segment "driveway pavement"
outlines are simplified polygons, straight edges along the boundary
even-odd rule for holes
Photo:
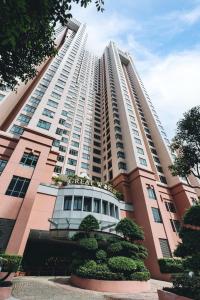
[[[161,288],[164,286],[171,286],[171,283],[150,279],[151,286],[150,292],[143,293],[137,294],[122,294],[104,293],[85,290],[74,287],[70,285],[67,278],[62,277],[58,278],[52,277],[36,277],[15,277],[13,284],[12,297],[8,300],[112,300],[116,299],[121,300],[158,300],[157,293],[157,289]]]

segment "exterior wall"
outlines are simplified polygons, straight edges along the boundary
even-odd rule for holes
[[[164,239],[168,241],[171,255],[176,248],[178,242],[180,241],[177,233],[172,230],[170,219],[181,221],[182,215],[187,207],[188,209],[190,200],[189,197],[191,194],[182,192],[178,198],[178,194],[172,194],[171,190],[162,185],[156,181],[154,173],[137,168],[132,172],[127,175],[121,175],[114,179],[113,182],[114,187],[119,189],[125,196],[125,201],[133,204],[134,210],[133,215],[133,219],[143,228],[145,235],[144,245],[147,247],[149,255],[146,261],[146,265],[150,270],[153,278],[168,280],[168,276],[160,273],[157,259],[163,257],[160,244],[159,239]],[[152,212],[152,208],[159,208],[162,219],[162,223],[155,223]],[[174,201],[177,210],[176,213],[168,212],[165,205],[165,201]],[[150,199],[147,192],[147,184],[154,188],[157,199]],[[181,203],[177,203],[180,198]]]
[[[57,152],[52,152],[51,148],[52,138],[27,129],[20,138],[16,144],[5,168],[0,177],[0,189],[1,193],[0,202],[0,218],[6,218],[16,220],[14,228],[7,247],[7,253],[23,253],[28,233],[28,229],[27,225],[34,205],[38,186],[42,182],[50,183],[57,156]],[[28,189],[24,198],[22,198],[5,195],[7,189],[13,175],[30,179],[30,183]],[[39,155],[39,159],[35,168],[23,166],[20,163],[22,156],[25,151],[30,151]],[[2,144],[7,143],[8,139],[6,135],[5,140],[2,136],[1,138],[3,140]],[[35,222],[38,222],[36,218]]]

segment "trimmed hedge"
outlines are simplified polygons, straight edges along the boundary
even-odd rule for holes
[[[96,239],[94,238],[83,238],[85,239],[81,239],[79,243],[80,243],[80,246],[84,248],[86,250],[93,251],[98,249],[98,244]]]
[[[179,273],[183,271],[183,261],[181,259],[167,258],[161,258],[163,259],[159,259],[158,261],[161,273]]]
[[[150,279],[150,275],[149,271],[145,271],[143,272],[137,272],[130,274],[129,278],[131,279],[129,280],[142,281],[148,281]]]
[[[107,257],[107,253],[103,250],[98,250],[96,253],[96,257],[98,261],[98,262],[102,262],[106,261]]]
[[[190,207],[187,211],[184,216],[184,224],[188,224],[196,226],[200,226],[200,201],[198,204]]]
[[[126,276],[126,273],[129,273],[135,271],[137,269],[137,265],[135,261],[127,257],[119,256],[115,256],[117,257],[113,257],[108,260],[108,265],[111,270],[115,272],[124,272]]]
[[[4,259],[3,260],[2,268],[2,272],[17,272],[20,266],[20,265],[22,258],[21,256],[15,255],[4,254],[0,254],[0,258]]]

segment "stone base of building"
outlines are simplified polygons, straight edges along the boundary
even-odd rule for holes
[[[167,291],[162,290],[158,290],[158,294],[159,300],[192,300],[192,299],[187,297],[181,296],[178,295]]]
[[[70,279],[70,283],[73,285],[83,289],[91,290],[101,292],[122,293],[135,293],[146,292],[150,290],[150,282],[148,281],[119,281],[103,280],[89,279],[83,278],[73,275],[72,275]]]

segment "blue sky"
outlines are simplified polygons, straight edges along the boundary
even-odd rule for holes
[[[183,113],[193,106],[200,104],[200,0],[105,0],[105,9],[104,13],[98,13],[93,3],[86,10],[75,5],[72,11],[74,17],[88,25],[88,48],[96,54],[101,55],[105,47],[111,39],[115,41],[121,49],[129,52],[133,57],[136,67],[155,106],[170,139],[175,134],[176,122],[182,117]]]

